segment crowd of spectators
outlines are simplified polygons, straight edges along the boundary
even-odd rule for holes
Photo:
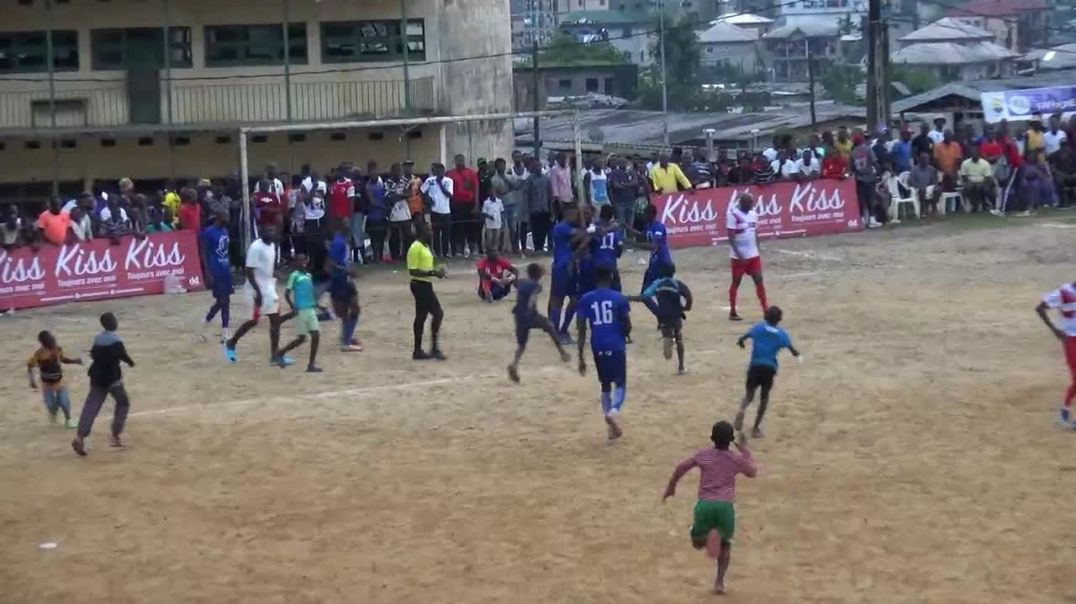
[[[551,229],[566,204],[581,202],[588,209],[611,204],[620,223],[640,230],[653,196],[681,191],[690,193],[705,188],[854,178],[862,218],[872,228],[889,221],[889,196],[916,193],[926,215],[934,214],[944,193],[960,193],[970,210],[1023,215],[1042,206],[1071,206],[1076,195],[1076,117],[1064,125],[1059,114],[1034,120],[1017,136],[1004,121],[977,134],[969,123],[950,130],[940,118],[931,125],[902,123],[873,135],[844,127],[797,139],[787,135],[774,136],[771,145],[757,152],[717,150],[712,158],[702,149],[681,148],[639,156],[585,156],[582,161],[582,198],[578,200],[574,158],[563,152],[551,152],[543,159],[515,151],[509,158],[478,159],[472,169],[463,155],[455,155],[451,169],[437,162],[420,174],[411,161],[391,164],[386,171],[371,161],[363,169],[345,162],[321,174],[306,165],[295,175],[284,174],[272,163],[251,184],[251,219],[254,227],[273,223],[283,235],[283,254],[307,253],[315,270],[323,265],[327,242],[338,228],[348,230],[356,263],[402,262],[420,221],[432,227],[434,253],[441,258],[480,256],[487,250],[520,254],[547,249]],[[231,216],[233,258],[238,266],[242,196],[238,177],[217,182],[201,179],[179,187],[172,183],[151,194],[136,191],[131,179],[121,179],[115,191],[86,192],[71,200],[53,199],[41,214],[21,216],[13,204],[0,215],[0,244],[6,249],[21,246],[59,245],[100,238],[116,243],[124,236],[145,237],[176,229],[201,230],[222,212]]]

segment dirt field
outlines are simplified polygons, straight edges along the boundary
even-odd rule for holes
[[[514,345],[508,303],[490,307],[475,300],[470,270],[461,263],[438,289],[447,312],[444,364],[413,364],[409,358],[411,301],[404,276],[384,271],[364,276],[362,337],[368,351],[355,356],[324,350],[322,377],[267,366],[267,330],[261,327],[240,344],[241,364],[229,367],[215,344],[192,341],[207,293],[77,305],[0,317],[4,370],[0,379],[0,602],[78,602],[679,603],[711,601],[712,566],[686,539],[698,474],[684,478],[678,496],[662,507],[659,496],[676,462],[706,443],[712,421],[732,416],[748,356],[733,345],[742,327],[726,322],[727,252],[700,248],[676,254],[681,274],[699,299],[686,327],[689,375],[676,377],[644,308],[635,307],[636,342],[629,350],[630,381],[623,441],[606,445],[595,380],[560,364],[547,340],[536,336],[522,366],[524,385],[515,387],[503,374]],[[1051,424],[1068,378],[1057,346],[1031,311],[1041,293],[1076,275],[1076,220],[1058,215],[994,228],[963,223],[763,245],[769,288],[807,362],[785,362],[767,420],[768,437],[753,444],[761,469],[758,479],[739,481],[739,530],[727,602],[1075,602],[1076,512],[1072,505],[1076,436]],[[23,365],[41,328],[53,329],[68,351],[85,355],[102,311],[114,310],[137,367],[126,374],[134,405],[124,452],[107,448],[110,403],[90,440],[90,457],[78,460],[67,446],[73,431],[48,425],[37,394],[26,388]],[[626,287],[636,289],[643,272],[636,253],[624,261]],[[84,371],[68,369],[76,408],[88,389]],[[748,320],[760,318],[752,287],[740,290]]]

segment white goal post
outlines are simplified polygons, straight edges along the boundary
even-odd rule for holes
[[[543,111],[479,114],[469,115],[418,117],[311,123],[240,127],[238,133],[240,164],[240,181],[242,185],[242,205],[241,209],[242,231],[242,245],[244,250],[252,242],[251,193],[249,184],[248,137],[255,134],[265,134],[297,131],[308,132],[315,130],[339,130],[344,129],[440,125],[440,155],[443,162],[447,161],[445,125],[495,120],[508,120],[573,115],[576,178],[574,184],[580,199],[584,199],[582,172],[582,143],[578,110],[548,110]]]

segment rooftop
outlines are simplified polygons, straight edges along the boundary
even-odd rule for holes
[[[810,126],[809,112],[804,108],[794,108],[761,113],[669,113],[669,145],[690,144],[705,139],[704,130],[710,128],[717,130],[715,140],[727,143],[747,143],[756,138],[768,136],[779,130],[806,128]],[[607,144],[658,148],[663,145],[663,113],[656,111],[603,109],[579,113],[579,124],[584,144],[593,145]],[[541,129],[543,141],[551,143],[569,143],[573,141],[573,117],[542,118]],[[818,122],[823,122],[847,119],[850,125],[863,123],[864,108],[826,103],[819,103],[816,110]],[[523,120],[517,130],[523,137],[529,136],[531,120]]]
[[[950,96],[957,97],[977,103],[981,101],[981,93],[986,92],[1027,89],[1057,86],[1071,86],[1073,79],[1073,73],[1061,71],[1057,72],[1043,73],[1027,76],[989,80],[981,80],[949,83],[926,92],[893,103],[891,109],[894,114],[906,111],[914,111],[918,107]]]
[[[1036,49],[1031,51],[1024,55],[1024,59],[1030,61],[1037,61],[1039,70],[1063,70],[1076,68],[1076,43],[1070,43],[1057,46],[1047,49]]]
[[[929,24],[900,38],[901,42],[912,42],[978,40],[986,41],[994,39],[993,34],[983,29],[956,19],[947,17]]]
[[[836,37],[839,33],[839,25],[835,19],[816,18],[808,19],[804,18],[793,23],[789,23],[775,28],[763,36],[767,39],[786,39],[798,36],[809,37]]]
[[[926,42],[912,44],[895,52],[891,57],[891,63],[905,63],[913,65],[959,65],[980,63],[1011,59],[1018,57],[1019,55],[1002,46],[992,42],[974,42],[970,44],[964,44],[952,42]]]
[[[948,11],[947,15],[951,17],[1003,17],[1016,15],[1022,12],[1045,11],[1050,9],[1047,0],[969,0],[969,1]]]
[[[758,30],[740,27],[723,21],[717,21],[707,29],[698,34],[698,39],[700,43],[707,43],[711,44],[720,43],[751,43],[758,39]]]
[[[605,25],[617,25],[643,23],[649,23],[653,18],[645,13],[625,11],[604,10],[592,10],[590,11],[578,11],[570,13],[561,19],[561,25],[580,25],[584,24]]]
[[[720,22],[728,23],[739,26],[763,25],[772,23],[775,21],[767,17],[749,13],[736,13],[738,14],[722,15],[710,23],[713,24]]]

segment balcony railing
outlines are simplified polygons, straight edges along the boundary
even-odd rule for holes
[[[4,82],[0,79],[0,130],[40,129],[52,127],[50,107],[55,106],[56,126],[60,128],[104,128],[152,124],[183,126],[233,126],[271,122],[306,122],[395,117],[410,114],[430,114],[437,110],[434,77],[411,78],[406,84],[410,94],[410,112],[405,104],[405,82],[401,80],[366,81],[291,81],[290,117],[283,78],[245,80],[174,80],[169,105],[167,84],[162,82],[159,92],[136,94],[131,91],[127,80],[55,83],[55,102],[51,103],[48,82],[20,83],[20,90],[5,90]]]

